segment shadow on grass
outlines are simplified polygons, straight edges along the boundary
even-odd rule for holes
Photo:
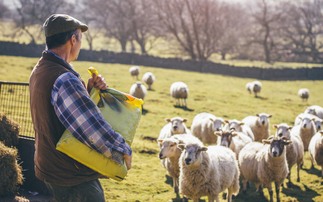
[[[308,168],[308,169],[303,166],[302,170],[303,170],[309,174],[311,174],[315,175],[319,177],[321,177],[321,170],[318,169],[314,167],[315,168]]]
[[[257,99],[264,100],[268,100],[268,98],[260,96],[256,96],[258,97],[254,97]]]
[[[308,186],[304,184],[305,191],[304,191],[298,186],[292,183],[290,187],[287,188],[283,187],[281,192],[288,196],[297,198],[298,201],[307,202],[313,201],[312,199],[320,195],[320,194],[315,191],[314,190],[309,188]]]
[[[191,109],[186,106],[184,106],[174,105],[175,108],[179,108],[184,110],[185,111],[194,111],[194,109]]]
[[[148,113],[149,111],[146,109],[142,108],[142,115],[144,115]]]

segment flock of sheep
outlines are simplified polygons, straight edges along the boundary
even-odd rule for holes
[[[144,99],[147,94],[147,89],[144,84],[143,86],[143,81],[148,87],[148,90],[152,90],[152,86],[156,79],[155,75],[151,72],[146,72],[143,76],[142,78],[142,82],[141,82],[139,81],[135,82],[131,87],[130,90],[130,94],[138,98]],[[185,82],[175,82],[171,84],[170,89],[170,94],[175,100],[176,98],[176,104],[177,106],[186,107],[187,105],[186,100],[188,97],[189,90],[187,84],[183,83]],[[131,76],[138,80],[138,77],[140,73],[140,67],[138,66],[131,66],[129,70]]]
[[[291,186],[291,169],[295,164],[297,168],[297,182],[301,181],[299,172],[303,164],[304,152],[308,151],[311,157],[312,167],[316,164],[322,166],[322,178],[323,176],[323,132],[321,128],[323,117],[323,108],[315,105],[309,107],[295,118],[294,126],[290,126],[286,123],[274,124],[276,131],[274,136],[270,136],[270,119],[272,115],[265,113],[260,113],[253,116],[248,116],[241,120],[234,119],[228,120],[207,112],[196,114],[189,129],[186,125],[187,119],[180,117],[165,118],[166,123],[161,129],[157,140],[160,151],[159,157],[163,166],[172,178],[174,191],[177,196],[181,195],[194,201],[198,201],[202,196],[207,196],[210,201],[219,201],[218,195],[222,192],[226,192],[227,201],[232,201],[232,196],[239,193],[241,183],[243,192],[247,192],[247,182],[253,182],[257,190],[263,197],[263,188],[267,188],[270,196],[270,201],[273,201],[273,190],[272,185],[274,181],[277,201],[280,201],[280,189],[285,179],[289,179],[286,185]],[[153,73],[147,71],[142,78],[142,82],[135,82],[130,89],[130,94],[143,100],[147,93],[147,88],[142,84],[145,83],[150,91],[156,79]],[[170,87],[170,96],[176,99],[176,105],[186,107],[189,90],[187,85],[183,82],[174,82]],[[263,86],[260,81],[254,81],[246,84],[246,89],[257,98]],[[303,88],[298,91],[299,97],[305,101],[309,98],[309,89]],[[140,70],[139,66],[134,66],[129,69],[130,73],[137,81]]]
[[[159,132],[158,145],[160,149],[159,158],[173,180],[174,192],[197,202],[200,197],[207,196],[210,201],[219,201],[218,195],[222,192],[226,192],[227,201],[232,201],[232,196],[239,193],[241,180],[243,193],[247,191],[247,182],[253,182],[258,192],[263,196],[263,188],[267,188],[270,196],[270,201],[273,201],[273,190],[272,185],[274,181],[277,201],[280,201],[280,188],[287,177],[287,186],[291,185],[290,173],[293,166],[297,164],[297,181],[300,181],[299,172],[303,164],[304,152],[309,151],[313,167],[315,162],[323,168],[323,131],[321,127],[323,116],[323,108],[316,105],[309,107],[295,118],[295,126],[290,126],[285,123],[275,124],[276,131],[274,136],[270,136],[270,122],[271,114],[261,113],[254,116],[248,116],[240,121],[235,119],[227,120],[206,112],[200,113],[195,116],[189,129],[186,125],[187,120],[181,117],[166,118],[166,123]]]

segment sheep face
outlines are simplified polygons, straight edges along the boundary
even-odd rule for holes
[[[290,139],[291,138],[290,133],[290,131],[291,127],[286,124],[278,124],[280,125],[275,125],[276,131],[276,136],[281,138],[284,137],[287,139]]]
[[[221,134],[220,145],[226,147],[230,147],[232,141],[232,137],[236,136],[236,133],[234,133],[234,130],[230,130],[232,131],[225,131],[221,132]]]
[[[216,131],[221,131],[223,126],[224,121],[222,119],[216,118],[215,120],[211,118],[210,119],[213,123],[213,130]]]
[[[315,123],[316,130],[319,131],[321,130],[321,126],[323,121],[321,119],[317,119],[313,122]]]
[[[258,119],[257,122],[260,126],[261,125],[265,126],[269,124],[269,117],[270,119],[272,115],[271,115],[264,113],[259,113],[261,114],[257,114]]]
[[[314,120],[307,117],[303,117],[305,118],[301,118],[301,124],[300,124],[303,129],[311,129],[312,125],[312,121]]]
[[[178,150],[177,146],[177,143],[179,143],[174,140],[163,140],[161,147],[161,150],[159,154],[159,158],[161,159],[170,158],[168,157],[173,157],[175,155],[177,148]]]
[[[182,154],[183,156],[182,160],[183,162],[186,166],[195,167],[199,167],[203,159],[202,158],[201,153],[207,150],[207,148],[203,146],[201,146],[197,144],[187,144],[189,145],[185,145],[184,150]]]
[[[269,154],[270,156],[276,158],[274,157],[279,157],[283,154],[284,150],[284,146],[289,144],[292,142],[289,140],[284,139],[286,138],[273,138],[271,137],[263,141],[263,143],[268,144],[270,144],[269,150]]]
[[[180,118],[176,117],[177,118],[167,119],[166,120],[166,121],[171,123],[171,130],[172,134],[181,134],[185,133],[185,122],[188,120]]]
[[[242,132],[242,127],[241,127],[244,123],[241,122],[237,120],[230,120],[229,123],[229,128],[230,130],[233,129],[236,131],[240,132],[241,130]]]

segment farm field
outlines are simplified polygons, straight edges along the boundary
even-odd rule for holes
[[[155,73],[156,81],[153,85],[153,91],[148,91],[144,106],[146,112],[142,117],[132,146],[133,150],[133,165],[125,181],[117,182],[107,179],[101,179],[105,191],[106,201],[117,202],[117,201],[144,202],[149,201],[153,202],[176,201],[180,200],[173,191],[170,178],[162,166],[158,157],[159,149],[156,142],[160,130],[165,123],[164,119],[179,116],[189,119],[186,126],[190,126],[195,115],[202,112],[208,112],[226,119],[242,119],[247,116],[265,112],[272,115],[271,122],[271,135],[275,132],[272,125],[284,122],[293,125],[295,117],[310,105],[318,105],[323,106],[323,81],[261,81],[264,88],[257,99],[245,90],[245,84],[254,79],[232,77],[175,70],[168,70],[160,68],[142,66],[140,76],[149,71]],[[305,153],[305,166],[301,173],[301,182],[296,182],[296,167],[292,168],[292,178],[293,186],[289,189],[285,185],[281,192],[281,201],[323,201],[323,181],[320,175],[320,167],[310,170],[310,163],[309,154]],[[86,82],[89,76],[86,68],[93,66],[104,76],[109,86],[124,92],[129,92],[130,87],[135,81],[130,75],[128,70],[131,65],[112,64],[89,62],[73,62],[74,67]],[[0,56],[0,81],[27,82],[31,71],[38,58]],[[186,109],[173,106],[176,102],[169,97],[169,86],[176,81],[184,81],[188,86],[190,91]],[[247,201],[264,201],[255,192],[252,185],[245,196],[241,193],[233,200],[238,202]],[[298,88],[307,88],[311,91],[309,101],[303,102],[297,95]],[[268,199],[268,191],[264,190],[265,195]],[[206,201],[205,197],[200,200]],[[226,201],[221,197],[221,201]]]

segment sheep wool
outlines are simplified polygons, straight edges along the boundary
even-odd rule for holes
[[[323,178],[323,132],[322,130],[318,132],[312,137],[312,138],[309,145],[309,151],[311,158],[312,168],[314,167],[314,163],[321,167],[321,175]]]
[[[239,190],[239,175],[240,175],[237,161],[233,152],[228,148],[220,146],[213,146],[205,147],[201,145],[189,143],[185,145],[179,161],[180,166],[179,187],[180,193],[192,199],[197,202],[201,196],[208,196],[209,201],[219,201],[218,196],[220,192],[227,190],[227,197],[228,201],[232,201],[232,195],[238,194]]]
[[[147,72],[143,75],[142,80],[142,82],[146,83],[148,86],[148,90],[152,90],[152,86],[156,79],[153,73],[151,72]]]
[[[266,139],[268,138],[270,133],[269,126],[270,122],[269,119],[270,117],[271,119],[272,115],[265,113],[259,113],[261,114],[256,114],[256,116],[249,116],[245,117],[242,121],[244,124],[250,127],[254,135],[254,141],[256,141],[260,142],[264,139]]]

